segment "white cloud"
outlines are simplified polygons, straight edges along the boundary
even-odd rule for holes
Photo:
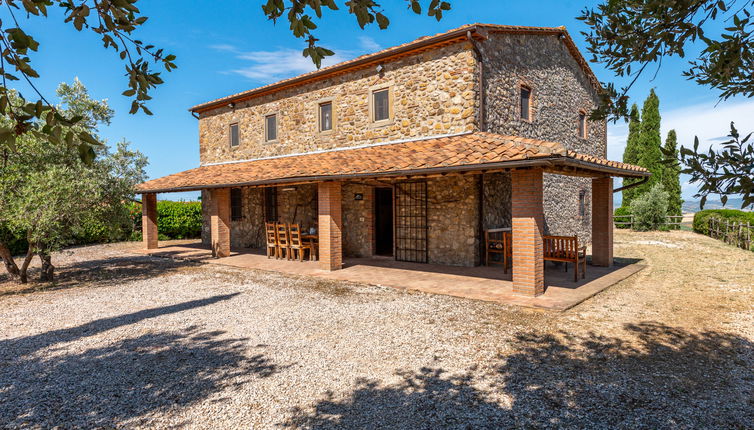
[[[250,62],[251,65],[231,70],[231,72],[245,77],[254,80],[267,83],[308,72],[316,70],[315,66],[309,57],[304,57],[301,50],[286,48],[282,48],[274,51],[258,51],[242,52],[237,55],[238,59]],[[346,59],[337,53],[335,55],[325,58],[322,62],[323,67],[337,63]]]
[[[221,73],[236,74],[261,83],[268,83],[312,71],[316,69],[310,58],[302,56],[302,50],[290,48],[280,48],[272,50],[244,51],[233,45],[227,44],[215,44],[208,47],[217,51],[231,53],[236,59],[250,64],[240,67],[232,68]],[[374,39],[368,36],[359,36],[358,41],[358,48],[354,50],[335,49],[335,55],[323,59],[322,63],[323,67],[335,64],[344,61],[362,54],[375,52],[383,49]]]
[[[216,45],[211,45],[209,46],[210,48],[218,51],[237,52],[237,48],[235,46],[227,44],[214,44]]]
[[[366,53],[370,53],[379,51],[383,49],[374,39],[368,36],[360,36],[359,38],[360,48]]]
[[[662,128],[663,136],[671,129],[675,129],[678,135],[679,144],[689,147],[693,145],[695,135],[699,137],[700,147],[706,149],[712,146],[717,146],[728,139],[724,137],[729,133],[731,121],[735,122],[737,127],[742,134],[754,131],[754,101],[746,101],[742,102],[723,102],[716,106],[714,102],[699,104],[673,110],[662,115]]]

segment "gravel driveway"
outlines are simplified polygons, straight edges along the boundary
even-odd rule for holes
[[[389,428],[422,429],[451,428],[754,428],[754,272],[754,255],[687,232],[644,234],[618,232],[615,255],[646,258],[649,268],[565,313],[527,310],[483,302],[209,265],[198,265],[124,253],[122,244],[81,247],[54,257],[61,277],[57,287],[19,290],[0,279],[0,428],[184,427],[191,428]]]

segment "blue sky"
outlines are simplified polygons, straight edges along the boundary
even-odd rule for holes
[[[29,18],[19,23],[41,43],[40,52],[31,56],[42,77],[35,82],[44,94],[52,96],[58,83],[79,77],[95,98],[107,99],[116,112],[114,122],[100,131],[112,144],[124,137],[149,157],[148,175],[153,178],[198,166],[198,123],[187,110],[190,106],[312,70],[314,66],[299,54],[305,44],[291,35],[284,21],[274,25],[263,17],[259,2],[235,0],[159,0],[141,0],[138,5],[149,20],[135,36],[177,55],[178,70],[163,74],[166,83],[152,93],[154,100],[148,105],[155,115],[128,115],[130,101],[119,94],[126,88],[123,66],[114,51],[105,51],[95,34],[74,31],[71,25],[62,23],[62,14],[51,9],[50,19]],[[432,18],[407,13],[403,2],[384,0],[391,25],[389,30],[381,31],[376,27],[360,30],[353,17],[344,12],[326,15],[317,34],[322,44],[335,50],[338,61],[474,22],[540,26],[566,26],[582,52],[586,52],[582,31],[586,28],[575,18],[584,7],[594,6],[594,2],[572,1],[528,2],[501,2],[497,0],[453,1],[454,8],[438,23]],[[639,82],[630,94],[639,106],[653,86],[660,97],[664,136],[671,127],[677,130],[681,144],[690,145],[697,134],[705,146],[720,141],[732,119],[742,131],[752,130],[754,102],[744,99],[734,99],[718,105],[716,92],[685,80],[681,75],[685,61],[668,58],[652,81],[654,70]],[[610,159],[621,160],[627,129],[624,123],[609,126],[608,153]],[[591,65],[600,80],[614,80],[611,74],[598,64]],[[689,198],[695,188],[689,184],[683,184],[684,196]],[[33,95],[20,86],[27,98]]]

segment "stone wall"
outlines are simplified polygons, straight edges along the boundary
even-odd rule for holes
[[[264,215],[264,194],[262,188],[252,188],[242,187],[243,199],[243,203],[242,207],[243,215],[243,219],[230,221],[231,228],[230,235],[232,248],[260,248],[265,246]],[[202,238],[202,242],[207,245],[211,244],[209,213],[209,209],[211,202],[211,194],[205,190],[202,193],[202,211],[203,215]]]
[[[222,107],[201,114],[199,122],[200,160],[202,164],[296,153],[367,144],[406,138],[470,131],[475,129],[475,114],[477,101],[475,75],[476,63],[467,41],[384,63],[384,72],[380,74],[371,67],[238,103],[234,108]],[[371,121],[369,103],[371,90],[385,86],[391,89],[393,119],[377,125]],[[324,101],[333,101],[334,128],[331,132],[319,133],[317,117],[319,104]],[[273,113],[278,114],[278,139],[274,142],[264,142],[264,117]],[[233,123],[239,123],[240,145],[234,148],[229,146],[229,125]]]
[[[601,157],[606,157],[606,121],[587,121],[588,135],[586,140],[578,135],[578,117],[580,110],[589,113],[598,103],[596,90],[563,42],[559,40],[557,35],[515,34],[492,33],[487,41],[479,43],[484,59],[486,110],[486,129],[491,132],[560,142],[569,149]],[[590,179],[551,174],[544,174],[545,223],[548,234],[578,235],[582,241],[588,242],[591,237],[590,211],[584,219],[578,215],[579,191],[585,190],[587,202],[591,201],[591,184]],[[522,84],[532,89],[531,103],[532,121],[520,120],[519,91]]]
[[[231,246],[235,248],[262,248],[266,244],[264,225],[265,220],[264,193],[264,188],[255,188],[243,187],[243,219],[237,220],[231,220]],[[316,185],[300,185],[289,191],[282,191],[282,188],[278,188],[277,201],[278,220],[282,222],[298,222],[302,228],[316,227],[317,213]],[[209,192],[202,191],[202,209],[203,217],[202,242],[208,246],[211,241],[210,235],[209,212],[211,197]]]
[[[511,228],[511,178],[510,173],[496,172],[484,174],[484,221],[484,229],[505,228]]]
[[[316,184],[304,184],[294,186],[277,188],[277,213],[279,222],[298,223],[301,228],[307,230],[312,227],[317,227],[318,210],[317,195],[317,188]]]
[[[342,189],[343,252],[346,257],[369,257],[373,255],[374,237],[374,231],[373,216],[374,212],[373,187],[371,186],[359,184],[345,184]],[[363,200],[356,200],[355,196],[357,193],[363,196]]]
[[[429,263],[466,266],[473,266],[479,262],[478,224],[479,196],[477,176],[468,175],[466,176],[452,176],[428,180],[428,218],[429,230],[428,235]]]

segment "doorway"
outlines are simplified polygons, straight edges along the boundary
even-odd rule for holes
[[[393,256],[393,192],[392,188],[374,188],[375,197],[374,214],[375,254],[385,256]]]
[[[428,190],[426,181],[398,182],[395,187],[395,222],[396,260],[401,261],[424,263],[428,263]]]

